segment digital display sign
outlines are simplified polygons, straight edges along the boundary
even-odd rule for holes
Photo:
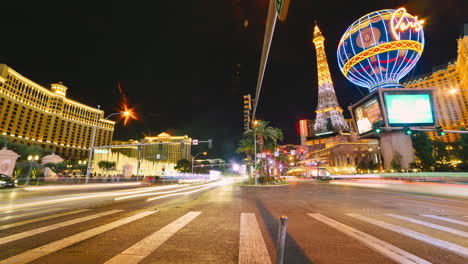
[[[434,115],[431,94],[426,92],[426,93],[401,94],[385,93],[384,96],[387,112],[388,122],[390,126],[404,126],[409,125],[430,126],[434,126]]]
[[[355,108],[353,112],[356,121],[356,125],[358,130],[359,136],[372,130],[375,123],[383,123],[383,118],[381,109],[380,104],[377,98],[374,97]]]

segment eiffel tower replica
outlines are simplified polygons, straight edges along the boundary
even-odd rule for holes
[[[344,118],[342,113],[343,109],[339,106],[334,89],[325,52],[324,43],[325,39],[317,25],[315,24],[313,42],[316,49],[318,77],[318,103],[316,111],[316,117],[314,125],[315,136],[336,133],[341,134],[342,132],[349,131],[349,127]]]

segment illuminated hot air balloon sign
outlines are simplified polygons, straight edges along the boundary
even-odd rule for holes
[[[414,16],[407,13],[405,8],[401,8],[396,10],[387,9],[370,13],[360,18],[349,27],[340,40],[337,52],[338,63],[342,72],[348,80],[357,85],[368,88],[371,91],[379,87],[391,88],[392,87],[398,87],[400,79],[406,75],[414,66],[419,59],[424,49],[424,42],[423,21]]]

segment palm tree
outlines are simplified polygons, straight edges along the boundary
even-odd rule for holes
[[[283,140],[283,134],[281,129],[268,126],[269,122],[265,121],[259,121],[256,126],[252,129],[245,131],[243,135],[244,136],[244,140],[248,140],[249,145],[251,141],[252,144],[255,136],[258,144],[259,152],[262,153],[266,149],[270,149],[274,151],[276,147],[277,142]],[[241,144],[245,144],[247,141],[243,142],[243,143],[241,139]],[[253,151],[253,145],[251,149]],[[260,167],[262,169],[262,163]]]
[[[253,139],[254,136],[256,136],[257,142],[259,146],[259,149],[260,153],[263,152],[263,148],[265,141],[270,140],[274,141],[275,143],[277,140],[277,132],[275,128],[268,126],[269,122],[267,121],[259,121],[255,128],[247,130],[248,131],[244,132],[244,137]]]
[[[252,138],[244,138],[240,140],[238,147],[236,150],[237,153],[245,153],[247,158],[248,162],[249,169],[247,170],[249,173],[250,176],[250,165],[252,162],[252,157],[254,149],[254,143]]]

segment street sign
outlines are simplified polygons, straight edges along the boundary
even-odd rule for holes
[[[107,149],[94,149],[94,153],[97,154],[108,154],[109,152],[109,150]]]
[[[193,139],[192,141],[192,145],[198,145],[198,139]]]
[[[160,159],[161,158],[160,154],[157,154],[156,157],[156,159]]]
[[[275,4],[277,13],[278,15],[278,19],[282,22],[286,20],[287,15],[290,2],[290,0],[275,0]]]

